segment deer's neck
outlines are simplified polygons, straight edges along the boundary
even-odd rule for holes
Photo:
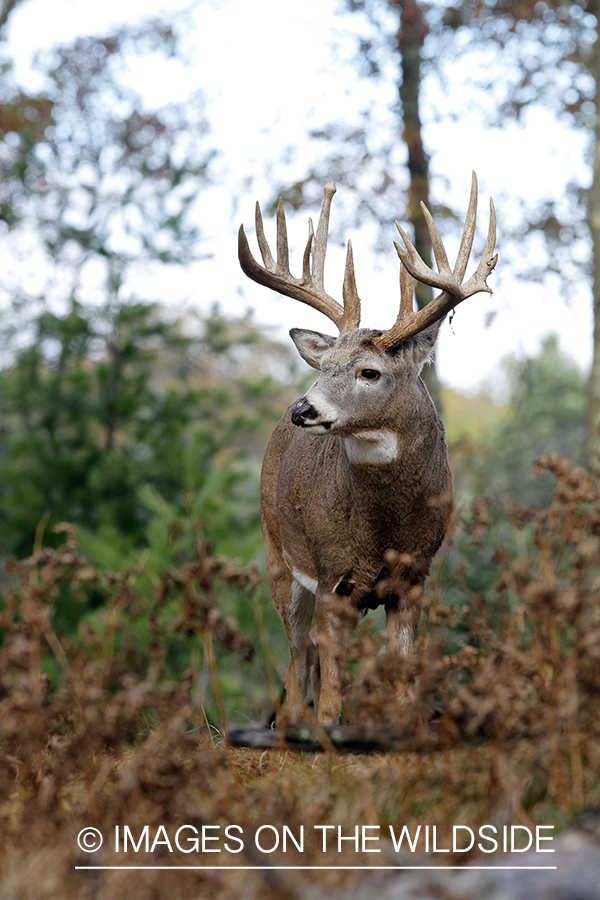
[[[431,453],[436,451],[440,444],[444,445],[444,428],[424,385],[421,381],[419,385],[420,390],[413,408],[403,419],[402,427],[398,429],[388,428],[364,430],[342,440],[351,466],[389,467],[394,464],[411,464],[428,463]]]
[[[380,431],[363,431],[344,439],[347,456],[351,464],[358,465],[388,465],[398,459],[399,451],[398,435],[394,431],[382,430]]]

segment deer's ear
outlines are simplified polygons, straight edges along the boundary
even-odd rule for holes
[[[432,359],[436,341],[439,333],[440,326],[444,318],[433,324],[414,337],[415,359],[420,373],[424,364],[430,362]]]
[[[293,328],[289,333],[301,357],[313,368],[320,370],[322,357],[326,351],[330,349],[335,343],[337,338],[317,332],[303,329]]]

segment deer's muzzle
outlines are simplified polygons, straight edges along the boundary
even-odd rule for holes
[[[292,423],[298,426],[303,426],[311,423],[311,420],[318,419],[318,412],[306,398],[300,398],[292,408],[291,413],[291,417]]]

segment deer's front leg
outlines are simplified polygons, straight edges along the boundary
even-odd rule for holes
[[[345,635],[336,609],[337,597],[318,589],[316,599],[316,642],[318,657],[318,675],[313,681],[313,691],[318,697],[317,715],[319,723],[326,725],[335,725],[340,717],[342,701],[342,672],[345,654]],[[319,690],[314,690],[317,683]]]
[[[309,633],[315,605],[315,596],[294,579],[291,584],[287,602],[279,604],[279,609],[287,634],[290,651],[290,659],[287,672],[286,691],[290,721],[299,721],[303,715],[308,682],[310,662],[309,655]]]
[[[405,658],[411,656],[413,652],[415,635],[419,617],[419,610],[413,607],[403,606],[399,598],[397,603],[386,606],[386,651],[388,655]],[[396,686],[396,696],[399,701],[406,696],[408,686],[407,679],[401,679]]]
[[[399,602],[398,604],[386,607],[386,653],[391,654],[397,654],[403,656],[409,656],[413,650],[417,623],[419,615],[418,611],[402,608]]]

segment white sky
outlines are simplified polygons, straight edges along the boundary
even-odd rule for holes
[[[195,29],[188,37],[190,59],[187,67],[176,63],[157,71],[155,60],[139,64],[132,75],[152,106],[183,98],[199,87],[207,96],[212,143],[223,152],[219,164],[222,181],[205,197],[203,230],[209,239],[202,248],[213,255],[174,280],[172,272],[145,284],[147,296],[178,304],[182,299],[202,309],[218,299],[224,312],[238,314],[253,306],[259,322],[286,327],[301,326],[329,332],[333,326],[320,314],[247,281],[237,264],[237,228],[242,220],[253,244],[254,200],[270,201],[273,185],[302,178],[311,155],[307,130],[353,110],[368,98],[372,85],[356,80],[351,51],[344,42],[343,21],[335,17],[338,0],[303,0],[302,4],[273,0],[205,0],[194,8]],[[460,122],[429,125],[425,135],[433,156],[434,198],[457,208],[467,208],[471,169],[477,170],[480,184],[479,225],[475,253],[482,248],[488,222],[488,196],[497,197],[499,267],[489,281],[496,293],[477,295],[459,306],[451,328],[445,324],[436,355],[441,378],[453,387],[470,391],[499,382],[499,362],[506,353],[535,353],[544,334],[558,331],[562,346],[586,369],[591,359],[591,298],[586,282],[575,286],[566,303],[556,287],[514,283],[502,264],[502,223],[512,215],[506,196],[519,196],[531,203],[555,191],[584,164],[581,139],[540,110],[530,117],[527,129],[512,127],[501,133],[482,130],[476,117],[466,109]],[[152,0],[108,0],[95,4],[72,0],[27,0],[12,16],[7,50],[17,57],[17,76],[33,87],[37,83],[28,66],[33,54],[56,43],[65,43],[82,33],[103,32],[111,25],[189,6],[180,0],[166,4]],[[353,244],[364,325],[387,327],[395,317],[398,303],[397,260],[391,241],[397,236],[391,228],[389,256],[374,262],[368,234],[348,232]],[[299,270],[308,213],[288,214],[293,272]],[[336,297],[341,293],[344,251],[329,247],[325,288]],[[384,108],[394,97],[395,84],[380,88],[369,101]],[[295,160],[282,162],[281,150],[295,143],[300,149]],[[239,187],[250,175],[256,178],[251,195]],[[489,328],[483,324],[490,311],[498,313]],[[403,219],[403,210],[390,210],[390,218]],[[232,192],[238,209],[232,218]],[[271,222],[267,222],[267,235],[275,234]]]

